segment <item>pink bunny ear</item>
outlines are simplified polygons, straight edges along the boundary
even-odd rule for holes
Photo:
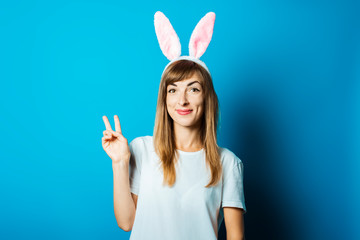
[[[162,13],[162,12],[158,11],[155,14],[154,19],[155,29],[159,44],[161,49],[163,53],[170,61],[180,56],[181,52],[181,48],[180,41],[168,18]]]
[[[215,13],[213,12],[209,12],[199,21],[194,30],[191,36],[189,44],[189,52],[190,56],[192,56],[196,58],[200,58],[205,52],[211,40],[213,32],[215,17]]]

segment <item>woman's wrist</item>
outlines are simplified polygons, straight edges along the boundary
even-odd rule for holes
[[[124,168],[128,168],[129,164],[129,160],[118,160],[114,161],[113,159],[112,163],[112,167],[114,168],[118,168],[122,169]]]

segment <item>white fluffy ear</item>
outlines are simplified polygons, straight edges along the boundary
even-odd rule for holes
[[[189,44],[189,55],[194,57],[196,58],[200,58],[205,52],[211,40],[213,32],[215,17],[215,13],[213,12],[209,12],[199,21],[194,30],[191,36]]]
[[[157,11],[154,16],[154,21],[155,29],[158,41],[161,49],[163,53],[170,61],[180,56],[181,54],[181,48],[180,41],[168,18],[161,12]]]

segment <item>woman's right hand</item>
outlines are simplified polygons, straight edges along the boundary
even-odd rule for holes
[[[129,161],[131,155],[127,139],[122,135],[120,121],[119,122],[119,118],[116,114],[114,117],[115,125],[115,131],[112,130],[110,123],[107,117],[103,115],[103,120],[107,129],[103,132],[104,136],[102,138],[102,144],[103,148],[110,158],[112,159],[113,163],[119,163],[123,161]]]

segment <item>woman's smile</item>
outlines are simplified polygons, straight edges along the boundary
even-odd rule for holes
[[[191,113],[192,111],[192,109],[183,110],[179,109],[177,110],[176,110],[178,114],[183,115],[187,115]]]

